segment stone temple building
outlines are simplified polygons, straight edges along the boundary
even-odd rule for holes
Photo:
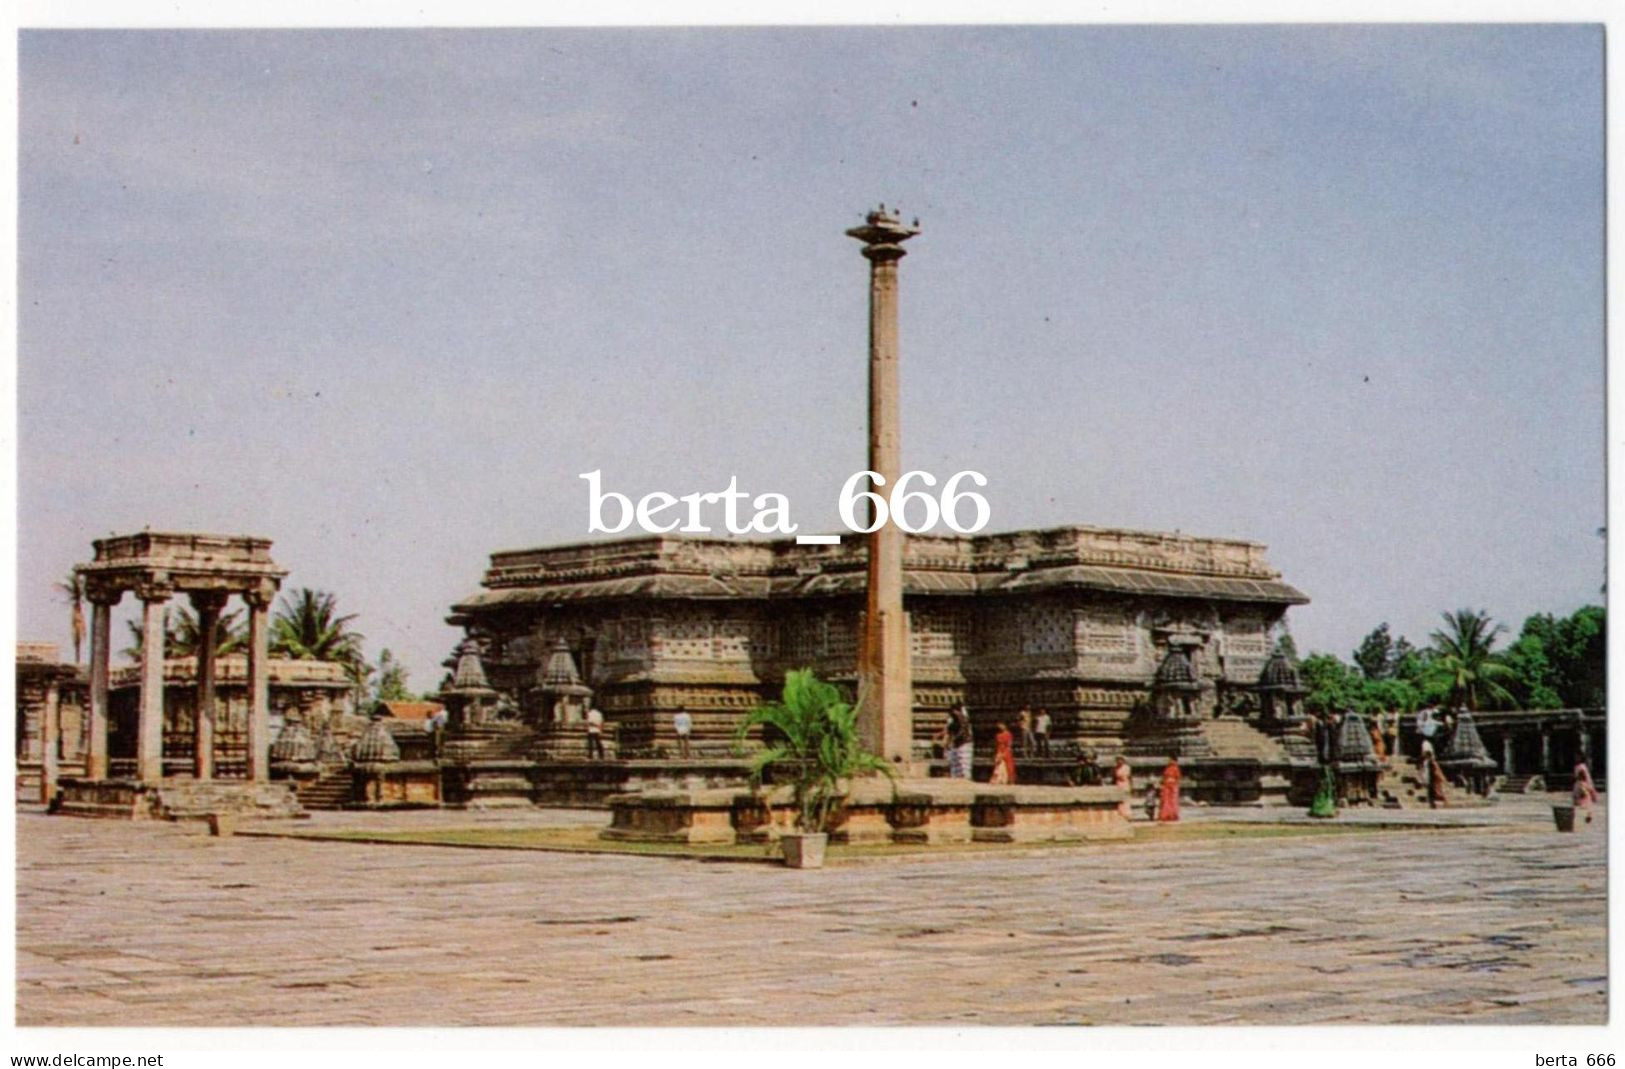
[[[965,701],[982,743],[989,743],[997,720],[1012,720],[1023,704],[1050,711],[1058,752],[1092,748],[1102,757],[1126,750],[1140,723],[1154,743],[1143,763],[1165,759],[1171,748],[1201,754],[1201,741],[1177,741],[1220,712],[1257,712],[1261,677],[1288,608],[1309,600],[1270,567],[1260,543],[1079,526],[975,536],[910,536],[906,544],[904,589],[911,651],[915,755],[924,759],[949,707]],[[625,760],[674,753],[673,716],[680,708],[691,713],[697,753],[725,754],[742,716],[762,699],[775,695],[787,670],[810,666],[826,679],[855,686],[867,553],[860,539],[833,546],[653,536],[494,553],[480,591],[455,605],[449,619],[478,644],[492,687],[511,698],[522,719],[558,739],[551,752],[565,752],[581,726],[557,722],[542,687],[544,668],[560,646],[568,649],[610,726],[612,752]],[[1266,752],[1276,740],[1255,731]]]

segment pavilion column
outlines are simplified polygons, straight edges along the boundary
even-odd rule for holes
[[[60,684],[53,678],[47,683],[40,727],[41,757],[41,802],[48,805],[55,795],[58,778],[58,753],[60,745]]]
[[[92,780],[105,780],[108,775],[109,672],[111,608],[121,598],[121,591],[91,598],[92,612],[88,722],[86,726],[86,777]]]
[[[1502,755],[1502,771],[1504,775],[1510,777],[1516,774],[1515,770],[1513,733],[1510,728],[1503,733],[1501,741]]]
[[[160,586],[137,591],[143,603],[142,648],[137,739],[137,779],[145,783],[160,783],[163,775],[165,629],[166,609],[170,591]]]
[[[249,607],[248,638],[248,666],[247,777],[251,781],[269,780],[269,610],[275,591],[271,589],[247,592],[243,596]]]
[[[1540,733],[1541,745],[1541,767],[1543,775],[1548,775],[1552,772],[1551,755],[1551,738],[1549,730],[1542,728]]]
[[[190,597],[198,618],[197,688],[194,718],[194,777],[199,780],[212,779],[214,772],[214,760],[216,668],[216,639],[220,614],[225,602],[225,592],[193,592]]]

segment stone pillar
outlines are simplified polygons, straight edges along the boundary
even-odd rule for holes
[[[1548,775],[1552,772],[1551,761],[1551,738],[1549,730],[1543,727],[1540,734],[1541,744],[1541,768],[1543,775]]]
[[[908,625],[903,596],[904,533],[891,518],[868,536],[867,598],[858,669],[861,704],[859,725],[866,747],[897,765],[910,762],[912,754],[912,687]],[[902,472],[900,454],[897,298],[899,260],[906,254],[900,244],[918,233],[917,227],[905,226],[882,208],[866,216],[866,225],[846,232],[864,243],[863,254],[870,262],[868,469],[880,476],[885,485],[870,487],[884,497],[890,494]]]
[[[214,729],[216,677],[215,647],[220,614],[226,599],[225,592],[193,592],[190,597],[198,619],[197,690],[194,717],[194,777],[199,780],[212,779],[214,772]]]
[[[55,794],[58,778],[58,754],[60,743],[60,686],[54,678],[46,683],[45,696],[40,725],[41,761],[41,802],[49,805]]]
[[[137,779],[145,783],[159,783],[163,777],[165,622],[165,612],[171,591],[158,585],[136,591],[143,602],[142,656],[138,705],[137,756]]]
[[[269,610],[275,591],[271,589],[246,592],[244,598],[249,608],[248,647],[248,705],[246,731],[247,755],[247,778],[252,781],[265,781],[269,779]]]
[[[1509,727],[1503,734],[1501,739],[1502,749],[1502,774],[1509,777],[1516,775],[1515,769],[1513,733]]]
[[[122,592],[114,591],[92,595],[92,612],[89,697],[86,730],[86,776],[92,780],[102,780],[108,777],[108,735],[111,608],[122,598]]]

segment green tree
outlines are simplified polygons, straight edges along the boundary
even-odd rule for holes
[[[1517,665],[1521,681],[1533,690],[1538,689],[1556,704],[1542,707],[1598,707],[1606,704],[1606,615],[1602,606],[1582,606],[1566,619],[1538,613],[1526,619],[1515,649],[1522,648],[1523,654]],[[1536,658],[1533,652],[1538,648],[1540,657]]]
[[[1531,709],[1554,709],[1562,707],[1562,700],[1553,685],[1553,674],[1544,644],[1536,635],[1524,633],[1503,652],[1503,660],[1515,677],[1515,682],[1510,689],[1518,696],[1521,707]]]
[[[163,611],[164,658],[172,658],[182,656],[174,606],[166,606]],[[144,653],[144,629],[142,620],[127,620],[126,624],[132,643],[121,651],[124,656],[132,660],[142,660]]]
[[[270,643],[273,652],[292,659],[329,661],[348,664],[364,660],[362,649],[363,636],[350,627],[355,615],[338,615],[335,596],[329,592],[302,588],[280,600],[271,624]]]
[[[1332,654],[1317,653],[1304,658],[1299,665],[1300,680],[1307,690],[1304,701],[1309,710],[1319,712],[1343,709],[1356,704],[1360,698],[1362,677],[1358,671]]]
[[[416,696],[407,689],[408,672],[405,666],[395,659],[391,651],[386,648],[381,651],[376,668],[377,677],[374,690],[374,702],[414,700]]]
[[[200,649],[202,640],[200,622],[196,614],[185,606],[176,606],[170,626],[174,629],[170,644],[173,651],[170,656],[196,656]],[[215,656],[220,656],[245,651],[247,642],[246,627],[240,610],[235,609],[221,613],[217,621],[215,639]]]
[[[752,727],[763,727],[768,741],[752,760],[751,781],[758,786],[769,769],[790,782],[798,829],[811,833],[826,831],[831,815],[845,793],[843,782],[866,772],[895,775],[888,762],[864,749],[857,730],[857,708],[845,702],[837,688],[818,679],[811,670],[803,669],[787,673],[780,701],[756,708],[738,729],[741,741]]]
[[[1367,634],[1353,654],[1353,660],[1368,681],[1390,678],[1392,674],[1394,644],[1389,632],[1389,625],[1385,622]]]
[[[1437,663],[1449,678],[1448,701],[1476,710],[1487,705],[1502,707],[1516,705],[1516,697],[1507,686],[1516,682],[1514,673],[1494,650],[1495,641],[1506,628],[1494,622],[1486,612],[1459,608],[1456,612],[1442,614],[1446,626],[1432,634]]]

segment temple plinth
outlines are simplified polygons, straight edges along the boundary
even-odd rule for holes
[[[867,748],[899,765],[911,761],[913,696],[907,619],[903,602],[904,533],[891,517],[868,536],[867,599],[859,655],[860,726]],[[898,262],[906,253],[901,244],[918,233],[918,226],[906,226],[882,206],[866,216],[865,225],[845,232],[864,243],[863,254],[870,262],[869,375],[869,430],[868,469],[880,476],[884,486],[870,486],[883,497],[889,494],[902,473],[900,457],[897,296]]]

